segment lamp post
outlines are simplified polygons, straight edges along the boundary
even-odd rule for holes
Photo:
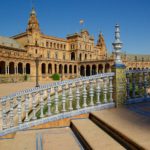
[[[38,72],[39,62],[39,58],[37,56],[35,60],[36,66],[36,87],[39,87],[39,80],[38,75],[39,77]]]

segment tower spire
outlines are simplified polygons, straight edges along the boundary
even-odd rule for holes
[[[113,47],[115,51],[116,58],[115,59],[115,63],[116,65],[119,64],[117,65],[122,64],[121,55],[121,51],[123,43],[121,42],[120,37],[120,28],[118,24],[116,24],[115,29],[115,40],[113,44],[112,42]]]
[[[40,29],[38,21],[36,16],[36,12],[33,6],[32,9],[30,13],[30,17],[28,23],[27,31],[29,32],[38,31],[40,32]]]

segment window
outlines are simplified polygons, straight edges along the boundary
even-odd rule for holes
[[[46,47],[49,47],[49,43],[47,41],[46,43]]]
[[[35,54],[37,54],[38,53],[36,48],[35,50]]]

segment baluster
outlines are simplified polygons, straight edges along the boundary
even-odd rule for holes
[[[73,99],[72,90],[72,84],[70,82],[69,87],[69,111],[72,111],[73,110],[72,103]]]
[[[76,108],[77,110],[80,109],[80,94],[79,87],[79,83],[76,83],[76,101],[77,99]]]
[[[90,102],[90,106],[94,106],[93,98],[94,96],[93,84],[93,80],[90,80],[90,93],[89,91],[91,100]]]
[[[113,92],[113,88],[112,81],[113,77],[111,77],[113,76],[109,77],[109,89],[110,99],[109,97],[110,102],[113,102],[113,97],[112,96]]]
[[[139,96],[142,97],[142,78],[143,74],[141,73],[139,73],[139,83],[138,84]]]
[[[130,76],[128,72],[126,75],[127,83],[126,87],[127,93],[127,99],[130,99]]]
[[[50,88],[47,90],[48,98],[48,104],[47,102],[48,108],[48,116],[52,115],[51,114],[51,96],[50,98],[51,93],[51,89]]]
[[[107,103],[107,78],[106,77],[103,79],[104,83],[104,90],[103,88],[104,96],[104,103]]]
[[[36,114],[36,104],[35,97],[36,93],[33,93],[32,96],[32,106],[33,112],[33,116],[32,120],[36,120],[37,119]]]
[[[86,83],[86,81],[83,81],[83,107],[86,108],[87,106],[87,101],[86,103],[87,96]]]
[[[65,92],[66,85],[62,85],[62,105],[63,109],[62,107],[62,112],[66,112],[66,90]]]
[[[10,127],[13,127],[14,125],[14,110],[13,107],[14,103],[13,99],[14,101],[13,97],[11,100],[10,98]]]
[[[1,101],[2,107],[2,117],[3,123],[2,127],[4,131],[7,127],[6,120],[7,115],[6,112],[6,99],[2,99]]]
[[[135,73],[132,73],[132,97],[135,98],[135,93],[136,83],[135,79],[136,77]]]
[[[25,95],[25,114],[26,112],[25,122],[28,122],[29,120],[28,114],[29,110],[29,94]]]
[[[144,72],[144,96],[146,99],[147,95],[147,72]]]
[[[19,126],[22,122],[22,111],[21,113],[22,108],[21,103],[22,97],[20,96],[17,97],[18,105],[18,124]]]
[[[55,101],[55,114],[58,114],[59,113],[58,106],[58,87],[55,87],[55,99],[54,97]]]
[[[100,97],[101,88],[100,87],[100,79],[98,79],[96,80],[97,84],[96,90],[97,94],[97,100],[96,104],[98,105],[101,104]]]
[[[41,91],[40,92],[40,118],[43,118],[44,116],[43,112],[44,106],[43,93],[45,92]]]

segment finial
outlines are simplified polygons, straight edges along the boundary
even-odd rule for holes
[[[117,23],[115,26],[115,39],[114,43],[111,44],[113,45],[116,57],[115,64],[122,64],[121,55],[122,41],[121,43],[120,36],[120,27]]]
[[[36,13],[34,7],[32,7],[31,14],[32,15],[36,15]]]

